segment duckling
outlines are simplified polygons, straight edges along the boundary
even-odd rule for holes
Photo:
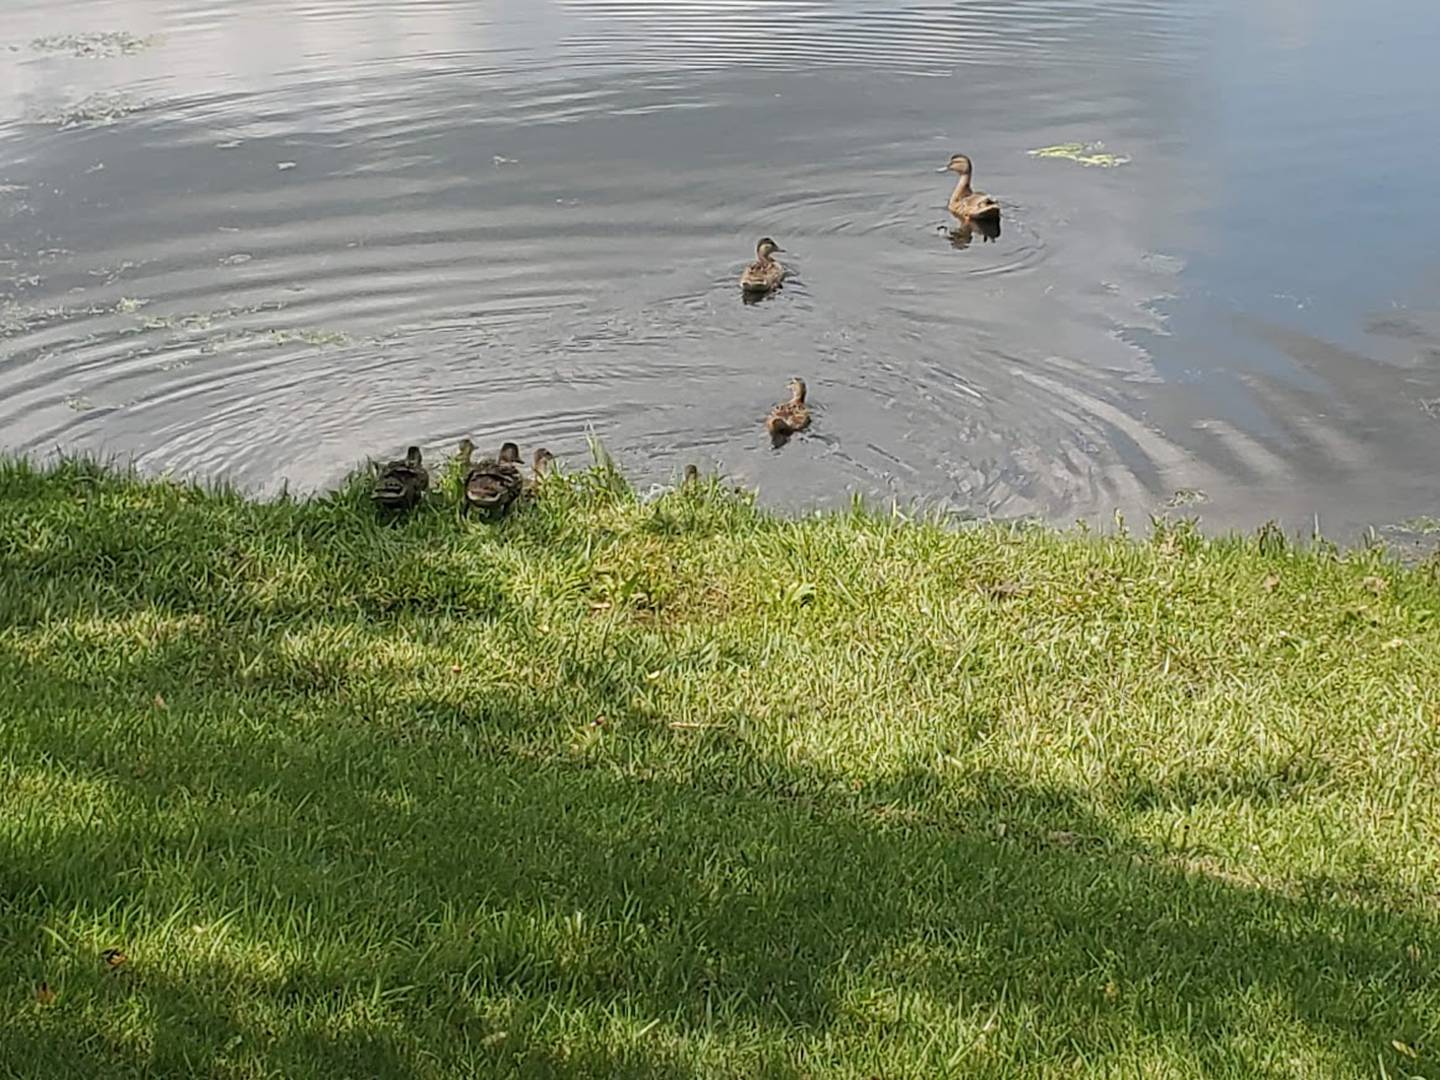
[[[458,445],[454,474],[457,478],[458,492],[463,502],[464,491],[466,480],[473,466],[472,461],[476,446],[468,436],[463,438]]]
[[[758,242],[756,250],[757,259],[745,269],[740,278],[740,284],[743,292],[748,295],[755,296],[766,294],[780,288],[786,273],[784,266],[772,258],[774,253],[783,251],[772,238],[765,237]]]
[[[692,488],[699,485],[700,480],[700,474],[698,468],[695,464],[691,463],[686,465],[684,469],[682,486]]]
[[[378,468],[371,496],[378,507],[394,511],[406,511],[417,505],[429,486],[429,474],[423,464],[421,450],[416,446],[409,446],[404,459],[391,461]]]
[[[959,177],[957,185],[949,200],[948,207],[951,213],[963,222],[985,219],[998,219],[1000,212],[1000,204],[989,195],[971,190],[971,180],[973,168],[971,160],[965,154],[955,154],[950,160],[949,164],[938,171],[958,173]]]
[[[789,401],[775,405],[767,417],[765,426],[775,442],[780,445],[793,434],[806,429],[810,423],[810,413],[806,400],[807,387],[804,381],[797,377],[791,379],[789,385],[793,395]]]
[[[554,456],[548,449],[541,447],[535,450],[532,462],[532,475],[525,480],[524,488],[525,494],[533,494],[542,482],[554,460]]]
[[[460,469],[463,480],[462,497],[464,510],[477,509],[497,515],[503,514],[523,489],[523,481],[519,466],[520,458],[518,446],[511,441],[503,444],[497,461],[484,460],[474,465],[470,464],[475,446],[467,437],[460,445]]]

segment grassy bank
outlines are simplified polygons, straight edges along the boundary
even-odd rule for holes
[[[501,526],[461,522],[443,505],[384,526],[356,488],[314,501],[265,504],[68,465],[43,472],[9,462],[0,478],[0,1075],[712,1077],[1440,1077],[1440,583],[1429,569],[1398,570],[1377,554],[1297,550],[1275,538],[1209,541],[1179,527],[1142,542],[999,528],[951,531],[858,513],[780,521],[716,486],[642,502],[604,471],[557,479]]]

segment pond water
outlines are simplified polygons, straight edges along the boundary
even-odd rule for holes
[[[1440,163],[1440,8],[1429,0],[976,0],[7,0],[0,53],[0,447],[43,455],[58,448],[114,454],[150,471],[228,478],[258,493],[331,485],[361,460],[417,442],[438,456],[468,433],[484,446],[509,436],[583,465],[593,434],[640,483],[669,481],[687,461],[723,471],[789,509],[838,504],[855,492],[979,515],[1099,520],[1172,508],[1223,528],[1274,519],[1335,533],[1440,512],[1440,224],[1432,204]],[[977,183],[1007,208],[999,238],[952,236],[944,209],[951,179],[936,172],[954,151],[975,159]],[[786,247],[794,278],[773,300],[742,305],[735,278],[764,233]],[[812,433],[774,451],[760,423],[793,374],[807,379],[817,414]],[[1027,152],[1073,141],[1129,161],[1107,168]]]

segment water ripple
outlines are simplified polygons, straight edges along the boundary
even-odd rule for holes
[[[332,482],[360,459],[418,441],[440,453],[466,433],[488,445],[510,435],[581,460],[594,433],[641,479],[668,479],[688,459],[724,469],[779,502],[838,500],[845,491],[934,501],[968,514],[1070,516],[1153,510],[1176,486],[1243,493],[1206,506],[1235,518],[1394,466],[1415,477],[1434,444],[1436,329],[1421,312],[1360,311],[1365,347],[1327,345],[1334,324],[1303,335],[1277,316],[1228,322],[1246,266],[1272,249],[1207,213],[1229,176],[1195,145],[1213,134],[1203,110],[1220,37],[1215,6],[1199,0],[1020,0],[955,3],[793,0],[534,0],[417,0],[400,10],[380,0],[65,1],[57,6],[18,0],[6,23],[17,41],[78,34],[96,25],[145,49],[20,51],[0,87],[0,429],[5,447],[44,453],[57,445],[122,453],[148,468],[226,476],[263,492]],[[1006,206],[1000,236],[956,236],[939,167],[957,150],[976,158],[978,182]],[[1339,123],[1352,139],[1396,122],[1377,99],[1281,137],[1282,118],[1265,113],[1265,129],[1288,155],[1320,154]],[[816,430],[777,454],[759,422],[793,373],[811,382]],[[780,239],[792,277],[773,300],[742,305],[735,279],[763,234]],[[1124,170],[1090,170],[1027,156],[1033,146],[1104,139],[1134,159]],[[1303,295],[1292,264],[1266,296]],[[1309,175],[1281,154],[1277,168],[1293,186]],[[103,113],[104,101],[144,103],[138,111]],[[1205,270],[1216,251],[1230,256],[1225,273]],[[1272,204],[1251,229],[1285,220]]]

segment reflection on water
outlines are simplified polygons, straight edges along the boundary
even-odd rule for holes
[[[999,219],[983,218],[976,220],[963,220],[947,230],[951,244],[958,250],[965,250],[977,238],[982,242],[992,242],[998,240],[1002,234],[1002,224]]]
[[[1418,0],[1377,7],[1228,0],[1012,0],[1008,3],[853,0],[417,0],[400,6],[372,0],[10,0],[0,42],[13,62],[0,69],[0,445],[43,453],[59,446],[124,454],[146,468],[223,475],[261,491],[332,483],[366,453],[390,456],[418,438],[433,453],[469,434],[485,446],[508,434],[582,461],[592,431],[639,480],[669,480],[689,460],[724,470],[783,506],[840,501],[850,491],[943,504],[965,514],[1103,518],[1180,506],[1218,525],[1321,518],[1328,532],[1435,512],[1439,491],[1440,313],[1429,183],[1440,163],[1429,87],[1440,13]],[[955,225],[933,166],[959,148],[971,154],[1006,213],[998,234]],[[761,421],[789,375],[805,377],[820,408],[813,428],[774,454]],[[765,303],[742,304],[736,282],[759,234],[783,239],[792,278]],[[1030,148],[1100,142],[1130,163],[1109,170],[1027,155]]]

